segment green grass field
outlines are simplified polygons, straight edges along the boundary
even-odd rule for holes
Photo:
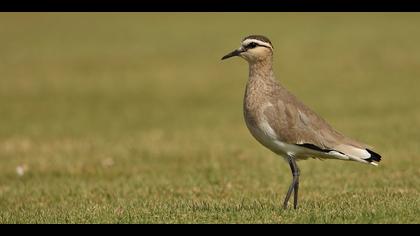
[[[420,223],[420,14],[374,13],[140,13],[134,14],[0,13],[0,223]],[[242,101],[248,70],[246,62],[238,58],[221,62],[221,57],[239,46],[240,39],[250,34],[265,34],[272,40],[275,48],[275,68],[278,80],[343,133],[373,146],[384,157],[379,167],[350,162],[309,160],[300,163],[301,172],[300,205],[298,210],[282,210],[282,202],[291,178],[289,167],[284,161],[257,143],[245,127],[242,114]],[[17,174],[17,167],[25,169],[23,176]]]

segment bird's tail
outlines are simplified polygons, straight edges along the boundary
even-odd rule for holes
[[[366,159],[363,159],[368,162],[370,162],[368,163],[375,165],[379,165],[376,163],[381,161],[381,155],[380,155],[377,153],[369,149],[366,149],[366,150],[370,155],[370,157]]]
[[[360,148],[355,147],[350,145],[340,145],[338,148],[342,153],[349,157],[349,159],[360,162],[370,164],[377,166],[379,164],[377,163],[381,161],[381,155],[367,148],[366,149]]]

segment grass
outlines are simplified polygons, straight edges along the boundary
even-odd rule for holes
[[[419,157],[420,99],[417,82],[420,75],[420,14],[412,13],[134,13],[127,14],[104,13],[0,13],[0,223],[420,223],[420,161]],[[242,37],[256,33],[269,36],[276,50],[275,60],[277,76],[285,86],[345,134],[370,144],[384,156],[380,166],[376,167],[349,162],[309,160],[299,163],[302,171],[299,210],[281,210],[282,201],[291,178],[287,164],[255,141],[244,126],[242,115],[242,100],[247,74],[247,64],[239,59],[220,62],[221,56],[237,47]],[[19,166],[26,171],[20,177],[15,170]]]

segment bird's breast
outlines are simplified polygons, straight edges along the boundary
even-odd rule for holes
[[[273,105],[269,103],[260,104],[259,106],[250,106],[245,101],[244,108],[244,117],[246,125],[248,129],[254,138],[260,143],[269,149],[276,153],[280,154],[284,153],[276,133],[274,129],[270,125],[264,114],[264,109]]]

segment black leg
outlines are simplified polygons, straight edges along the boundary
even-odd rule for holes
[[[292,172],[292,173],[294,180],[294,209],[297,209],[298,201],[298,197],[299,181],[300,171],[298,167],[295,159],[293,158],[291,158],[291,162],[293,167]]]
[[[288,191],[286,195],[286,197],[284,201],[283,208],[286,209],[287,209],[288,202],[290,198],[290,197],[295,185],[295,178],[293,178],[293,180],[290,186],[289,187]]]
[[[298,197],[299,181],[299,173],[296,177],[296,180],[294,188],[294,209],[297,209],[298,201]]]
[[[292,182],[289,188],[285,198],[283,206],[285,210],[287,208],[288,202],[291,196],[292,191],[294,191],[294,209],[297,209],[298,199],[299,179],[300,171],[298,167],[294,158],[292,157],[288,157],[288,161],[292,172],[293,178]]]

